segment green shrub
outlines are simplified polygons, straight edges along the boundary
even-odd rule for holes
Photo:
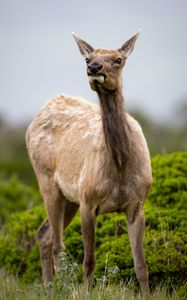
[[[17,177],[13,175],[9,179],[2,175],[0,177],[0,208],[1,206],[0,213],[0,227],[1,227],[10,215],[13,212],[25,210],[34,206],[40,202],[39,199],[39,192],[34,190],[35,189],[30,187],[27,185],[22,183]]]
[[[187,153],[174,153],[164,156],[157,156],[152,159],[154,183],[153,187],[145,206],[146,226],[144,242],[146,259],[148,263],[150,275],[150,280],[154,283],[158,281],[177,283],[186,279],[187,269],[187,188],[186,184],[187,172]],[[38,277],[41,273],[38,247],[36,241],[36,229],[41,224],[45,216],[43,206],[30,209],[29,211],[13,214],[1,231],[0,242],[0,264],[7,270],[18,274],[28,281]],[[115,266],[119,266],[121,278],[128,279],[135,276],[130,248],[127,233],[125,215],[114,213],[112,214],[98,216],[97,220],[96,243],[96,256],[97,260],[95,276],[100,277],[109,269]],[[64,239],[67,251],[78,264],[82,263],[83,255],[83,251],[81,231],[79,216],[78,214],[71,224],[65,231],[65,235]]]
[[[27,280],[32,280],[40,274],[41,274],[41,270],[39,258],[39,251],[38,246],[36,242],[36,232],[37,226],[42,223],[45,217],[45,212],[43,206],[38,206],[26,211],[12,214],[7,223],[5,224],[0,233],[0,266],[2,266],[8,271],[19,276],[23,276]]]
[[[153,175],[154,182],[151,193],[149,197],[149,201],[154,205],[156,205],[159,207],[175,208],[178,209],[183,208],[187,208],[187,179],[186,181],[187,173],[187,152],[182,152],[180,153],[172,153],[168,155],[164,156],[157,155],[152,159],[152,163]]]
[[[174,153],[164,156],[157,156],[152,159],[152,164],[154,183],[148,200],[145,205],[146,222],[145,243],[146,255],[151,278],[158,280],[161,278],[167,282],[168,278],[175,283],[186,278],[187,270],[187,187],[187,152],[182,153]]]

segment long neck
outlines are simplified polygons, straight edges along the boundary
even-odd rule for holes
[[[120,174],[124,168],[129,156],[130,150],[129,128],[127,123],[124,105],[124,100],[122,94],[118,91],[106,91],[102,93],[98,91],[98,94],[100,102],[102,117],[104,135],[107,148],[111,155],[114,163],[116,167],[118,173]]]

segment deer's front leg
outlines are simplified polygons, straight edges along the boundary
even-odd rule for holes
[[[83,239],[84,251],[84,262],[83,260],[84,275],[85,279],[90,279],[93,273],[95,266],[95,225],[96,221],[95,210],[89,205],[84,203],[83,205],[80,205],[80,210],[81,222]]]
[[[143,245],[143,237],[145,224],[143,208],[140,208],[137,212],[133,219],[132,218],[131,214],[127,214],[128,222],[128,233],[132,252],[137,279],[138,279],[142,293],[145,294],[149,292],[148,271],[148,269],[145,261]]]

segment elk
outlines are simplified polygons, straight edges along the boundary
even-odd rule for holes
[[[81,38],[74,34],[74,38],[87,65],[87,73],[91,89],[97,93],[100,105],[89,102],[80,98],[61,95],[49,101],[34,119],[28,128],[26,135],[26,143],[29,156],[35,172],[48,217],[38,230],[38,235],[44,283],[52,281],[54,270],[60,268],[59,255],[65,248],[62,240],[63,232],[80,208],[81,225],[83,238],[84,254],[83,268],[84,272],[84,278],[89,280],[92,276],[95,265],[95,237],[96,215],[111,212],[122,212],[127,218],[128,234],[132,252],[136,275],[143,293],[149,291],[148,274],[148,269],[145,261],[143,245],[143,238],[145,222],[143,205],[152,184],[150,157],[146,141],[141,128],[137,121],[127,113],[124,104],[124,99],[122,93],[122,69],[133,49],[138,36],[139,31],[126,42],[118,50],[95,49]]]

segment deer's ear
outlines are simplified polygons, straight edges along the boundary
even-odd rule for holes
[[[120,52],[121,50],[127,59],[132,52],[134,48],[135,44],[136,41],[141,31],[140,29],[139,31],[126,42],[123,45],[120,49]]]
[[[94,51],[94,48],[91,46],[86,42],[79,37],[74,33],[72,33],[73,36],[79,48],[80,52],[84,58],[87,58],[88,57],[90,53]]]

